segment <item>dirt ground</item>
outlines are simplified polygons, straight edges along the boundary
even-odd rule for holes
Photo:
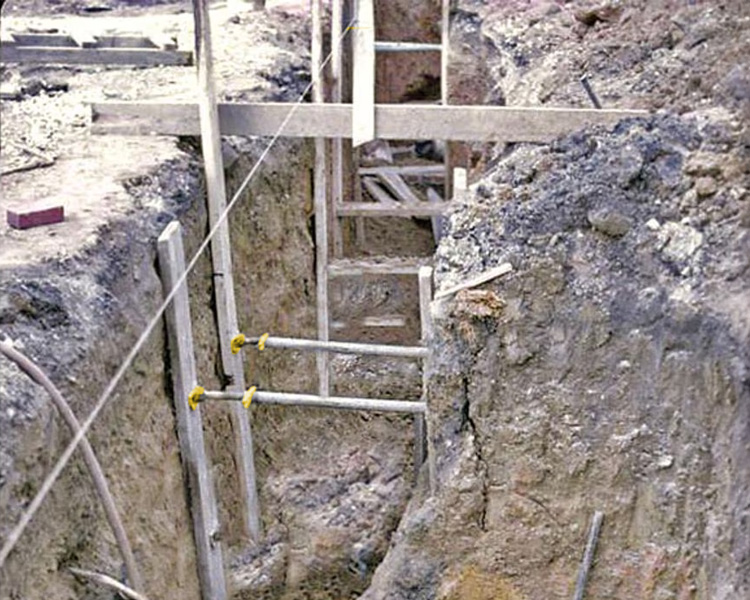
[[[94,137],[88,133],[89,102],[103,100],[192,99],[196,75],[193,68],[23,67],[2,70],[0,165],[3,170],[0,209],[40,202],[63,201],[66,211],[65,223],[19,232],[0,223],[0,329],[45,368],[72,401],[75,413],[84,416],[161,298],[154,257],[154,238],[169,220],[179,217],[186,231],[186,252],[194,251],[205,230],[200,163],[194,139]],[[410,420],[308,411],[257,409],[252,415],[266,540],[260,548],[248,548],[239,535],[238,494],[231,453],[232,432],[225,410],[206,407],[207,444],[214,463],[232,590],[235,597],[304,598],[357,594],[365,589],[412,490]],[[155,334],[90,436],[113,487],[153,597],[197,597],[196,568],[174,429],[163,336]],[[310,215],[310,146],[303,142],[281,142],[231,221],[240,322],[244,330],[314,337],[314,270]],[[95,588],[74,581],[66,567],[83,564],[117,576],[122,567],[82,466],[75,460],[36,519],[0,579],[0,599],[103,597]],[[222,99],[295,101],[309,80],[308,18],[299,2],[280,2],[262,17],[249,13],[236,16],[219,3],[212,10],[218,85]],[[3,363],[0,367],[0,505],[4,506],[0,536],[6,534],[68,438],[46,403],[17,371]],[[177,38],[182,49],[191,47],[191,17],[188,3],[107,3],[112,10],[88,13],[91,3],[14,2],[3,7],[2,30],[168,34]],[[417,397],[420,392],[420,372],[416,364],[391,365],[386,362],[336,360],[337,392],[378,397]],[[198,367],[203,384],[219,387],[210,269],[204,258],[190,280]],[[381,332],[371,339],[415,343],[417,306],[414,282],[376,282],[368,294],[351,288],[337,314],[370,308],[375,296],[385,309],[411,307],[406,331]],[[273,354],[249,358],[247,379],[276,390],[314,391],[310,356]],[[379,254],[400,238],[407,253],[430,253],[432,233],[422,225],[407,222],[396,228],[376,222],[368,228],[369,250]],[[258,156],[262,141],[230,139],[224,149],[240,157],[227,174],[232,191]]]

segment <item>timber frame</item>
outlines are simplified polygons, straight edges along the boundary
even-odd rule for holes
[[[211,244],[222,366],[230,385],[214,393],[214,399],[240,399],[246,394],[243,367],[230,345],[238,332],[229,231],[225,217],[227,202],[220,142],[221,135],[315,138],[314,188],[318,342],[327,343],[332,325],[329,321],[328,278],[374,275],[417,275],[420,294],[421,344],[427,349],[431,335],[430,307],[433,296],[433,275],[428,261],[399,259],[359,261],[342,259],[341,218],[375,216],[432,217],[437,239],[450,198],[464,195],[467,185],[465,169],[451,170],[448,156],[444,165],[359,168],[350,150],[373,139],[523,142],[544,142],[589,125],[612,125],[624,118],[645,116],[647,111],[533,107],[513,107],[448,105],[449,0],[442,0],[441,44],[422,45],[377,41],[372,0],[331,0],[332,86],[328,93],[323,84],[323,0],[312,0],[312,103],[294,105],[282,103],[218,103],[213,81],[208,0],[193,0],[198,74],[198,100],[195,104],[152,102],[107,102],[91,104],[93,134],[201,136],[206,173],[210,225],[216,228]],[[206,462],[200,411],[187,411],[187,393],[198,381],[190,337],[183,333],[190,324],[186,283],[167,317],[172,358],[179,430],[193,498],[194,526],[203,597],[224,600],[227,594],[224,578],[214,488]],[[418,52],[441,51],[441,105],[375,104],[375,52]],[[244,534],[249,541],[260,542],[262,535],[250,422],[237,401],[231,409],[238,476],[243,494]],[[422,399],[409,411],[415,413],[415,468],[425,464],[431,493],[438,484],[434,440],[426,390],[427,379],[424,373]],[[167,291],[182,277],[184,265],[179,225],[170,225],[158,243]],[[309,405],[331,405],[328,356],[320,351],[317,364],[319,396],[298,396],[296,402]],[[433,188],[426,201],[416,198],[403,181],[407,176],[443,180],[445,192],[441,197]],[[345,61],[342,40],[352,28],[351,61]],[[352,103],[345,103],[344,82],[353,81]],[[359,177],[372,197],[381,201],[363,202]],[[496,277],[509,271],[502,266],[482,277]],[[358,23],[359,28],[345,27],[345,21]],[[459,288],[442,291],[443,298]],[[478,284],[472,280],[461,287]]]

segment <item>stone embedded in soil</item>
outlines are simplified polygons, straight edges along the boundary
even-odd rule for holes
[[[696,180],[695,187],[696,192],[699,197],[705,197],[710,196],[716,193],[718,189],[717,181],[712,177],[706,176],[708,177],[701,177]]]
[[[610,208],[603,208],[589,211],[587,217],[593,228],[607,235],[614,237],[620,237],[626,234],[632,226],[632,222],[630,218],[615,210]]]

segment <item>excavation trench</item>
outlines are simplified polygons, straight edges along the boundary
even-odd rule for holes
[[[411,417],[257,405],[251,408],[256,461],[265,535],[261,545],[251,548],[242,537],[242,508],[235,474],[231,425],[226,402],[204,404],[205,433],[218,499],[228,578],[235,598],[345,597],[362,592],[383,555],[413,488]],[[131,180],[127,191],[141,205],[160,207],[113,221],[94,248],[65,263],[2,271],[2,286],[10,302],[1,312],[7,336],[20,341],[57,382],[81,419],[85,416],[162,298],[155,256],[155,238],[171,219],[178,218],[185,228],[186,255],[191,256],[208,230],[200,162],[192,143],[184,143],[178,159]],[[164,332],[159,328],[151,337],[89,435],[124,519],[151,598],[199,597],[190,520],[173,416],[173,399]],[[253,336],[266,331],[285,336],[315,338],[314,250],[310,233],[312,143],[281,141],[229,218],[240,329]],[[79,567],[120,576],[120,559],[82,463],[76,457],[10,559],[0,587],[3,597],[21,593],[25,598],[63,597],[82,589],[66,568]],[[3,499],[11,509],[3,523],[13,523],[69,437],[37,390],[9,364],[1,365],[6,392],[17,401],[20,415],[9,421],[3,456],[12,467],[4,472]],[[420,398],[421,384],[418,359],[339,357],[333,360],[335,393],[377,398]],[[202,257],[188,280],[199,383],[209,389],[222,390],[209,255]],[[311,393],[316,391],[314,355],[297,351],[244,349],[247,381],[266,390]],[[344,307],[333,304],[338,319],[365,308],[351,298],[361,297],[371,309],[373,294],[392,301],[394,283],[353,281],[335,295],[347,299]],[[231,194],[261,153],[263,141],[231,140],[237,159],[226,174]],[[35,572],[40,564],[49,565],[43,573]],[[397,335],[408,340],[411,331]]]

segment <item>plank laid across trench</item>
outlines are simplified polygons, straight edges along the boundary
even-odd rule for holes
[[[649,112],[641,110],[555,108],[531,108],[451,105],[446,106],[380,104],[375,106],[376,131],[379,139],[441,139],[463,141],[549,142],[562,135],[590,125],[612,125],[624,118],[648,116]],[[352,134],[352,104],[301,104],[289,115],[293,105],[286,103],[222,103],[218,105],[221,135],[272,136],[280,132],[283,137],[314,137],[349,138]],[[198,136],[200,131],[197,105],[188,103],[101,102],[92,104],[92,133],[99,134]]]

